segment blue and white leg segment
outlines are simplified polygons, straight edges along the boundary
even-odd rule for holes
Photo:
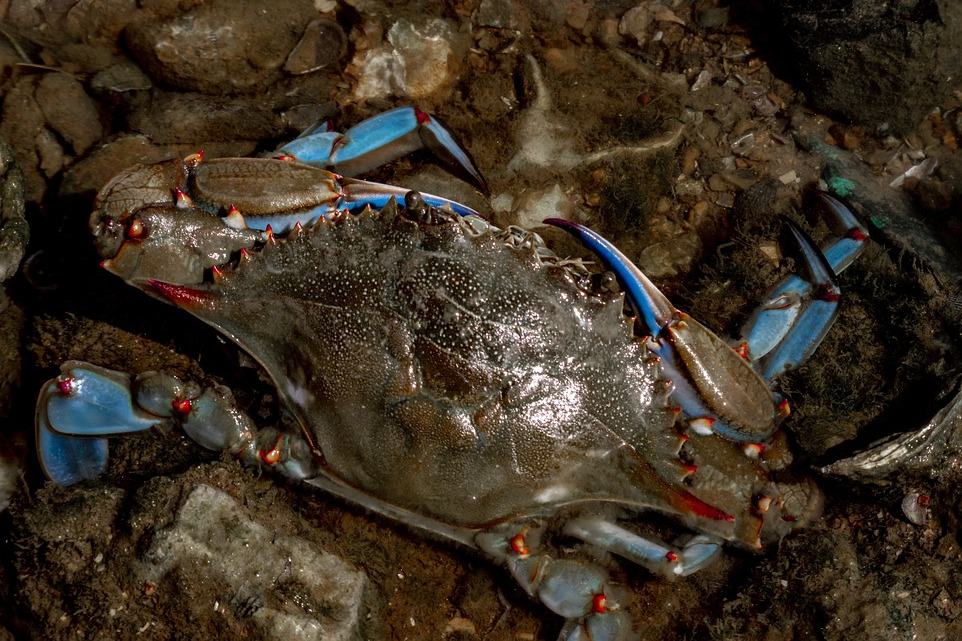
[[[62,365],[60,377],[48,381],[41,391],[37,406],[36,427],[39,458],[46,476],[61,485],[69,485],[85,480],[94,479],[104,471],[107,461],[107,437],[142,432],[160,423],[165,419],[139,410],[132,401],[130,376],[76,361],[68,361]]]
[[[441,120],[418,109],[409,106],[390,110],[359,123],[342,134],[331,131],[327,126],[315,126],[278,150],[278,154],[299,162],[323,168],[332,168],[336,173],[353,176],[368,171],[423,148],[430,150],[450,172],[460,177],[486,193],[487,185],[473,159]]]
[[[530,596],[539,600],[547,607],[567,620],[558,641],[628,641],[637,637],[627,616],[608,594],[608,573],[593,563],[570,558],[558,558],[539,550],[542,526],[535,524],[524,526],[510,524],[477,534],[475,543],[494,559],[505,564],[518,583]]]
[[[829,222],[840,236],[820,250],[806,234],[792,224],[791,231],[801,251],[803,268],[807,273],[807,279],[797,275],[791,276],[774,288],[743,329],[745,357],[754,362],[759,362],[763,379],[769,382],[783,372],[804,362],[816,349],[835,320],[840,292],[834,277],[852,263],[863,251],[869,234],[846,206],[836,199],[826,194],[819,194],[830,215]]]

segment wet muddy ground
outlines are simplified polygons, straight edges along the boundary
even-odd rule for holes
[[[8,361],[3,387],[6,477],[15,479],[16,492],[1,519],[0,638],[176,638],[555,639],[562,621],[514,587],[504,571],[476,556],[309,489],[288,485],[201,450],[176,433],[118,440],[103,480],[63,490],[44,483],[30,450],[34,396],[65,359],[81,359],[124,371],[158,370],[230,384],[240,402],[265,424],[281,420],[271,391],[249,359],[194,318],[137,292],[100,269],[86,227],[94,193],[123,167],[203,151],[210,157],[268,152],[321,117],[342,129],[392,106],[412,104],[443,117],[470,150],[491,186],[487,198],[438,167],[421,151],[368,177],[461,199],[503,226],[561,216],[585,222],[612,239],[684,309],[724,336],[736,336],[750,309],[795,263],[781,238],[786,216],[821,238],[828,234],[813,196],[847,160],[865,171],[854,179],[853,207],[876,227],[867,253],[839,278],[844,294],[840,319],[812,361],[780,382],[795,411],[786,425],[802,468],[821,465],[886,435],[920,426],[953,395],[960,371],[959,248],[962,244],[959,91],[940,101],[918,127],[898,136],[843,123],[808,108],[756,14],[714,2],[335,2],[180,2],[117,0],[33,3],[5,1],[1,134],[22,165],[32,237],[24,267],[6,286],[0,347]],[[611,562],[613,582],[640,635],[647,639],[949,639],[962,637],[957,457],[940,470],[896,476],[882,487],[827,477],[825,516],[762,555],[733,549],[712,567],[682,581],[654,580],[638,568]],[[244,531],[247,551],[195,544],[185,514],[195,497],[203,513],[231,506],[240,517],[222,516],[222,538]],[[318,562],[322,550],[343,561],[331,574],[339,595],[308,587],[293,592],[284,574]],[[884,220],[864,205],[871,189],[908,205]],[[560,254],[584,252],[557,233],[539,228]],[[918,242],[890,232],[901,227],[935,230]],[[928,498],[910,516],[900,506],[913,492]],[[177,536],[189,541],[170,565],[162,563]],[[197,496],[198,484],[219,491]]]

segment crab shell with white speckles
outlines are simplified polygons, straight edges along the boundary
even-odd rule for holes
[[[109,269],[134,285],[181,307],[223,333],[254,357],[269,375],[316,457],[319,473],[354,491],[363,503],[382,512],[416,514],[417,525],[441,531],[478,531],[498,524],[573,512],[604,510],[630,522],[649,509],[677,516],[689,527],[756,548],[813,516],[813,507],[758,511],[758,498],[772,495],[783,460],[746,457],[742,446],[714,434],[682,436],[667,395],[668,383],[626,314],[623,295],[606,290],[577,262],[557,260],[536,236],[437,211],[426,217],[391,204],[380,211],[337,215],[281,239],[255,230],[230,228],[209,211],[166,203],[131,206],[129,191],[119,208],[106,189],[91,223]],[[122,236],[136,223],[136,238]]]

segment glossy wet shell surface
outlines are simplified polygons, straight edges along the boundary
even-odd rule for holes
[[[390,212],[341,217],[266,246],[216,283],[176,302],[227,334],[258,359],[274,379],[283,398],[323,456],[327,473],[377,498],[452,525],[478,527],[586,499],[607,499],[680,512],[693,500],[680,484],[679,438],[665,409],[664,389],[642,343],[631,334],[621,297],[590,295],[577,286],[568,267],[544,265],[532,249],[513,249],[491,232],[478,233],[458,219],[425,225]]]

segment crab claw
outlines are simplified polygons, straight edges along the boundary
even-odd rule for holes
[[[868,235],[867,231],[844,204],[826,193],[819,196],[829,215],[828,220],[839,236],[820,251],[800,229],[788,223],[799,248],[807,276],[791,275],[772,290],[742,330],[744,356],[752,361],[761,361],[765,380],[770,380],[792,366],[796,366],[810,356],[824,337],[836,316],[830,311],[837,308],[837,302],[832,300],[840,294],[834,277],[853,262],[864,249]],[[772,353],[778,348],[779,354]]]
[[[645,332],[650,335],[649,349],[659,358],[673,385],[672,397],[692,420],[707,418],[712,430],[739,442],[757,442],[766,440],[774,433],[778,423],[775,400],[767,384],[758,375],[750,364],[713,333],[698,322],[674,308],[668,300],[642,272],[611,243],[595,232],[579,224],[560,219],[545,219],[545,223],[560,227],[575,236],[601,259],[602,263],[616,275],[632,307],[643,322]]]
[[[808,274],[808,292],[804,296],[794,291],[791,297],[799,307],[797,317],[777,344],[761,363],[762,377],[769,382],[779,375],[805,361],[816,350],[833,324],[838,314],[841,293],[837,283],[835,273],[823,254],[807,234],[790,221],[786,221],[793,236],[800,249],[803,264]]]
[[[469,152],[460,144],[447,126],[438,118],[411,106],[391,110],[363,121],[341,134],[314,127],[281,148],[277,153],[304,163],[325,167],[329,166],[341,174],[356,175],[372,169],[423,148],[430,150],[442,163],[448,171],[472,184],[486,194],[487,185]]]
[[[104,471],[107,460],[107,441],[104,437],[145,431],[164,419],[138,409],[132,399],[130,378],[120,373],[77,361],[68,361],[61,366],[61,376],[47,382],[40,393],[36,414],[36,425],[39,459],[47,477],[63,486],[94,478]]]

